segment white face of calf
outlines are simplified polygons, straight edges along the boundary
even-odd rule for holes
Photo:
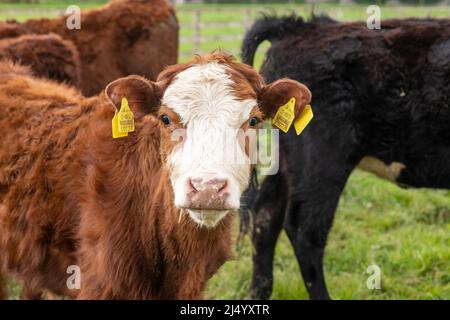
[[[183,127],[172,135],[176,140],[180,134],[183,140],[174,147],[168,155],[167,162],[175,198],[175,206],[186,209],[190,217],[197,223],[208,226],[215,226],[229,210],[238,210],[240,203],[240,196],[247,186],[250,172],[250,160],[238,140],[242,135],[242,127],[246,122],[258,123],[260,118],[250,116],[257,106],[256,98],[239,99],[233,91],[233,81],[227,70],[227,65],[211,62],[193,66],[179,73],[176,78],[167,88],[162,99],[162,104],[175,113]]]
[[[186,211],[192,220],[202,226],[215,227],[226,214],[239,208],[241,195],[248,185],[251,167],[249,155],[243,139],[249,129],[254,129],[263,118],[273,116],[279,107],[285,103],[292,97],[297,97],[296,114],[312,99],[309,90],[298,82],[286,79],[265,86],[256,72],[248,66],[235,62],[231,57],[221,53],[214,53],[204,57],[197,57],[189,64],[171,67],[160,75],[157,83],[148,83],[149,92],[141,92],[145,86],[133,93],[136,83],[130,88],[126,86],[113,86],[109,95],[112,100],[119,100],[123,94],[138,96],[133,104],[157,104],[149,108],[141,107],[142,113],[153,112],[159,117],[166,141],[162,143],[162,153],[167,166],[174,195],[174,203],[176,207]]]

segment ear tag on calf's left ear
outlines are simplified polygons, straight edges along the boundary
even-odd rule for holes
[[[303,111],[302,112],[295,121],[294,123],[294,127],[297,134],[298,135],[302,134],[301,133],[306,127],[312,119],[313,118],[313,114],[312,109],[310,104],[306,105]]]
[[[288,102],[280,107],[279,108],[275,116],[272,121],[273,125],[274,125],[284,132],[287,133],[295,117],[295,109],[294,111],[295,103],[295,97],[292,97]]]
[[[133,112],[132,111],[129,107],[127,99],[123,97],[121,102],[121,106],[120,110],[117,115],[118,121],[118,129],[120,133],[127,133],[135,131],[134,116]]]

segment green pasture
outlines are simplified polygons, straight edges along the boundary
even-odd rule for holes
[[[370,174],[357,170],[351,175],[340,201],[326,251],[325,265],[326,277],[331,296],[335,299],[450,299],[450,192],[441,190],[424,190],[402,189],[389,182],[377,178]],[[235,255],[235,260],[228,262],[210,282],[206,297],[216,299],[242,299],[247,297],[251,281],[252,268],[251,261],[252,246],[247,236],[244,246]],[[274,287],[272,299],[307,299],[307,293],[299,272],[299,268],[291,246],[286,235],[282,234],[277,247],[274,268]],[[369,265],[378,265],[381,270],[381,289],[368,290],[366,283],[369,276],[367,269]]]
[[[325,265],[327,283],[332,297],[336,299],[450,299],[450,191],[434,190],[403,189],[367,173],[354,171],[341,198],[326,252]],[[245,21],[247,10],[251,8],[251,17],[258,17],[262,12],[295,13],[307,17],[312,13],[312,5],[300,4],[295,6],[281,5],[220,5],[191,5],[178,7],[178,15],[181,25],[180,36],[186,38],[193,36],[193,10],[202,9],[200,21],[207,22]],[[252,269],[251,260],[252,247],[247,236],[242,248],[234,253],[235,259],[225,264],[210,282],[205,297],[213,299],[243,299],[248,297]],[[275,282],[272,299],[307,299],[306,293],[293,252],[286,236],[282,234],[276,252],[274,274]],[[410,6],[382,6],[382,19],[410,17],[450,17],[450,8],[441,6],[414,7]],[[32,12],[29,8],[48,9],[66,9],[68,2],[48,2],[43,6],[0,4],[0,19],[16,19],[22,21],[32,17],[57,15],[42,11]],[[361,20],[367,18],[365,5],[343,5],[315,4],[314,13],[326,13],[339,20]],[[368,266],[375,264],[381,268],[382,286],[381,290],[369,290],[366,285],[368,275],[366,271]],[[236,34],[243,36],[245,29],[244,23],[237,27],[220,27],[202,28],[201,34],[207,36]],[[217,48],[237,52],[241,41],[216,41],[203,43],[200,50],[205,52]],[[193,41],[181,41],[181,53],[193,50]],[[17,298],[20,290],[18,283],[11,282],[10,289],[13,298]],[[265,44],[261,48],[256,60],[258,66],[261,62]],[[100,6],[101,2],[84,4],[83,8]],[[187,59],[183,55],[180,60]]]

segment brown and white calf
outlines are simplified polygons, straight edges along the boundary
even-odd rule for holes
[[[205,56],[198,56],[188,63],[170,67],[160,74],[156,83],[135,75],[111,82],[100,96],[87,99],[64,85],[37,79],[15,72],[14,66],[0,68],[0,125],[4,132],[0,144],[0,256],[3,271],[20,278],[25,285],[24,298],[38,298],[43,291],[84,299],[199,299],[206,282],[229,257],[232,213],[239,209],[239,200],[249,181],[250,163],[224,161],[227,150],[239,148],[237,156],[248,158],[247,148],[239,140],[239,132],[253,129],[264,118],[273,116],[277,109],[293,96],[297,98],[296,114],[310,101],[311,95],[308,89],[298,82],[286,79],[267,85],[251,67],[235,62],[231,57],[219,51]],[[125,96],[135,116],[135,131],[122,139],[111,138],[111,118]],[[66,287],[68,266],[80,266],[81,286],[79,290]]]

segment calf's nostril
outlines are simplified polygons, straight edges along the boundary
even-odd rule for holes
[[[191,178],[188,182],[188,191],[190,192],[199,193],[204,192],[221,194],[222,193],[227,189],[228,183],[227,179],[214,178],[210,179],[195,178]]]
[[[195,180],[189,179],[188,184],[188,191],[196,193],[197,191],[198,193],[198,188],[199,182],[198,184],[198,179],[193,179]],[[197,188],[196,186],[197,184]]]
[[[225,179],[221,179],[215,178],[210,180],[205,183],[207,185],[208,189],[213,190],[217,193],[221,193],[226,189],[227,185],[227,180]]]
[[[217,183],[217,187],[216,188],[218,189],[218,193],[222,193],[227,187],[228,183],[227,180],[221,180],[221,181]]]
[[[187,182],[186,205],[187,208],[202,209],[223,210],[229,208],[228,202],[230,195],[230,182],[226,179],[212,176],[205,176],[201,177],[190,178]]]

